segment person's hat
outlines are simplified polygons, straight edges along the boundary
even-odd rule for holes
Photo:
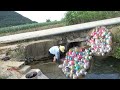
[[[65,46],[61,46],[61,44],[59,48],[61,52],[64,52],[65,50]]]

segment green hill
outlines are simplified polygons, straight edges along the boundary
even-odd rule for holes
[[[36,22],[31,20],[21,15],[16,12],[12,11],[0,11],[0,28],[3,27],[13,26],[25,24],[38,23]]]

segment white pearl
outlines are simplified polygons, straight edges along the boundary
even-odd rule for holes
[[[107,52],[110,52],[108,49]]]
[[[92,55],[92,52],[88,53],[91,55]]]
[[[106,45],[107,48],[110,48],[110,45]]]
[[[111,49],[113,48],[109,47],[109,51],[111,51]]]
[[[104,50],[100,49],[100,53],[104,52],[102,51]]]
[[[107,33],[109,31],[106,27],[105,29]]]
[[[73,79],[77,79],[77,77],[74,73],[73,75]]]
[[[109,37],[111,34],[111,32],[108,32]]]
[[[83,74],[83,71],[81,69],[79,73],[82,74]]]
[[[108,38],[109,36],[110,35],[106,35],[105,38]]]
[[[94,50],[91,50],[92,53],[94,53]]]
[[[105,52],[103,53],[106,53],[106,49],[102,50]]]
[[[100,52],[96,53],[99,55],[100,55]]]
[[[84,75],[87,75],[87,72],[84,72]]]
[[[87,69],[89,68],[89,64],[84,64],[84,68]]]
[[[89,56],[89,59],[92,59],[92,56]]]
[[[85,59],[89,58],[87,57],[89,56],[85,56]]]
[[[112,38],[112,36],[109,36],[108,39],[111,40]]]
[[[106,54],[102,53],[102,57],[103,56]]]
[[[79,71],[76,71],[76,75],[79,76]]]
[[[86,50],[85,48],[85,52],[88,52],[87,48]]]
[[[95,45],[91,45],[91,48],[95,47],[93,46]]]

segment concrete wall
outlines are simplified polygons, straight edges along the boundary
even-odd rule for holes
[[[59,41],[60,45],[62,43],[67,43],[67,41],[71,41],[72,39],[72,41],[77,38],[84,39],[82,38],[87,38],[85,37],[89,35],[87,34],[91,34],[89,33],[93,30],[92,29],[88,29],[86,30],[78,31],[66,33],[57,35],[49,36],[37,38],[38,40],[42,40],[50,38],[48,39],[54,39],[58,41]]]
[[[42,60],[42,58],[48,57],[48,52],[49,48],[55,45],[59,45],[64,43],[65,46],[67,44],[67,40],[73,40],[79,37],[80,39],[81,37],[84,38],[87,36],[88,32],[88,29],[86,32],[86,30],[83,32],[75,32],[71,33],[63,34],[56,36],[42,38],[44,39],[42,40],[35,41],[31,43],[31,42],[26,44],[22,44],[22,48],[18,51],[22,51],[21,54],[22,58],[24,57],[25,58],[29,60],[30,59],[38,60]],[[45,40],[49,38],[50,38],[50,40]],[[22,54],[23,52],[24,54],[23,56]],[[24,46],[24,50],[23,48]]]
[[[56,40],[43,40],[39,42],[30,43],[32,44],[25,45],[25,50],[24,54],[26,59],[30,59],[29,58],[31,59],[38,60],[43,58],[48,57],[48,52],[49,48],[55,45],[58,45]]]

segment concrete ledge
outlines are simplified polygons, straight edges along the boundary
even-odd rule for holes
[[[13,67],[17,69],[18,69],[25,65],[25,62],[21,62],[13,61],[0,61],[0,66]]]
[[[27,73],[31,68],[30,66],[26,65],[19,70],[19,71],[23,74]]]

